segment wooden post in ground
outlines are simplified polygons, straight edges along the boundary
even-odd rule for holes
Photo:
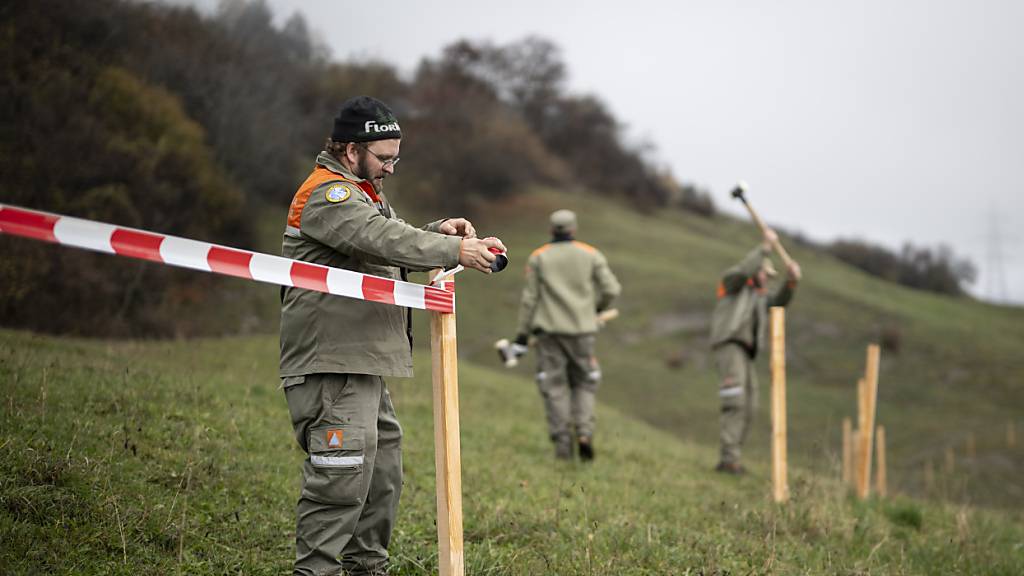
[[[857,386],[857,398],[858,402],[857,423],[857,430],[859,431],[863,429],[865,420],[867,407],[866,406],[866,381],[863,377],[858,379]]]
[[[876,447],[877,464],[876,475],[876,490],[879,496],[883,498],[887,496],[887,479],[886,456],[886,443],[885,430],[884,426],[879,425],[877,428],[875,441]]]
[[[862,466],[861,460],[862,454],[862,448],[860,439],[862,430],[864,429],[867,410],[865,401],[866,380],[862,377],[857,380],[857,414],[856,427],[853,432],[853,440],[854,444],[852,452],[853,459],[852,463],[853,467],[850,474],[850,485],[856,494],[860,494],[859,485],[859,472]]]
[[[969,432],[966,442],[966,456],[973,460],[976,456],[976,441],[974,432]]]
[[[850,417],[844,417],[842,423],[842,481],[844,485],[849,486],[853,477],[852,472],[853,453],[852,436],[852,423]]]
[[[1007,422],[1006,433],[1007,446],[1010,448],[1016,447],[1016,441],[1015,424],[1012,420]]]
[[[859,498],[866,499],[870,493],[870,487],[873,435],[874,430],[880,357],[880,347],[876,344],[870,344],[867,349],[867,355],[863,404],[864,408],[863,422],[860,432],[860,458],[857,482],[857,493]]]
[[[464,576],[463,528],[461,482],[461,460],[458,385],[456,323],[455,313],[431,312],[431,337],[436,483],[437,526],[438,536],[438,568],[440,576]],[[449,280],[442,283],[445,289],[454,291],[454,282]]]
[[[859,440],[860,436],[860,430],[853,430],[851,434],[851,464],[849,485],[856,493],[857,471],[859,470],[860,454],[861,445]]]
[[[771,447],[772,461],[773,496],[774,502],[786,502],[789,497],[787,474],[787,450],[785,344],[785,310],[781,307],[771,307],[771,337],[772,341],[771,354],[772,387],[771,394],[772,432],[772,443]]]

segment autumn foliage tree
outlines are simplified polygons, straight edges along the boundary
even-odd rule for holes
[[[403,175],[398,182],[402,205],[421,203],[446,212],[469,214],[537,186],[582,188],[623,199],[639,209],[674,205],[707,215],[714,209],[706,192],[682,184],[648,161],[648,149],[627,144],[622,125],[596,96],[568,92],[566,65],[556,44],[533,36],[500,46],[484,41],[456,41],[422,63],[408,80],[384,62],[337,62],[299,14],[277,23],[265,0],[224,0],[207,16],[187,6],[125,0],[16,0],[0,4],[0,201],[65,214],[237,246],[254,247],[256,226],[268,228],[260,214],[282,213],[327,137],[341,101],[357,94],[371,94],[390,102],[403,122]],[[273,329],[276,325],[271,304],[247,311],[249,284],[6,237],[0,248],[0,312],[4,326],[88,335],[159,336],[233,332],[243,325]],[[232,315],[246,322],[207,320]]]
[[[243,197],[215,160],[202,127],[185,113],[179,98],[162,88],[144,82],[129,70],[111,63],[102,50],[83,50],[82,44],[104,33],[105,17],[97,21],[86,17],[71,24],[72,15],[60,16],[61,3],[42,1],[33,4],[21,3],[5,9],[5,34],[0,35],[4,77],[0,161],[2,201],[75,216],[215,241],[245,243],[251,238],[242,213]],[[211,300],[210,280],[186,272],[6,237],[0,247],[0,313],[6,325],[77,334],[130,335],[171,334],[188,327],[181,311]]]

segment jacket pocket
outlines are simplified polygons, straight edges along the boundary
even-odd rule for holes
[[[308,442],[309,455],[303,492],[305,497],[322,503],[340,505],[352,505],[362,503],[365,496],[364,480],[365,460],[364,433],[362,428],[342,425],[323,425],[310,429]]]

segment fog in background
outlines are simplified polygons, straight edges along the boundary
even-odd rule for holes
[[[771,224],[806,233],[813,239],[860,238],[898,249],[906,240],[922,246],[944,243],[976,264],[980,275],[971,292],[984,298],[1024,303],[1024,231],[1020,230],[1024,188],[1018,179],[1024,140],[1024,79],[1019,62],[1024,46],[1018,27],[1024,20],[1024,3],[1009,1],[869,1],[843,4],[806,1],[686,3],[634,2],[474,2],[470,1],[369,3],[332,0],[266,0],[280,22],[299,11],[338,59],[379,59],[410,75],[423,56],[437,56],[443,46],[459,38],[488,39],[500,44],[535,34],[551,39],[563,49],[571,91],[597,94],[625,124],[631,141],[653,143],[656,162],[669,167],[678,178],[711,189],[720,208],[743,216],[727,192],[739,178],[750,183],[749,198]],[[176,0],[215,11],[218,0]]]

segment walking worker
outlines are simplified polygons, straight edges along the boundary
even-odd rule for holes
[[[718,299],[711,320],[711,342],[714,361],[720,377],[719,395],[721,404],[720,429],[720,461],[716,468],[719,472],[741,474],[745,471],[740,463],[741,447],[747,436],[758,401],[758,385],[754,363],[759,351],[764,348],[769,307],[787,305],[791,299],[801,275],[800,266],[794,262],[787,268],[787,279],[769,290],[768,280],[778,275],[769,256],[777,236],[773,230],[766,229],[763,243],[752,251],[739,263],[725,271],[718,286]]]
[[[526,263],[526,283],[522,293],[516,344],[524,349],[530,334],[535,335],[538,360],[537,382],[545,404],[550,438],[554,442],[556,458],[573,459],[573,431],[582,461],[594,458],[595,394],[601,379],[601,372],[594,351],[599,313],[609,308],[621,289],[605,258],[596,248],[574,239],[577,228],[576,214],[568,210],[558,210],[550,216],[552,240],[534,251]]]
[[[282,292],[280,375],[297,441],[308,456],[303,465],[303,481],[297,507],[295,575],[384,574],[387,569],[388,548],[402,487],[401,430],[383,377],[411,377],[411,311],[397,306],[336,296],[288,286]],[[490,274],[491,247],[505,250],[499,239],[478,240],[472,223],[462,218],[439,220],[419,229],[400,220],[383,193],[384,182],[398,164],[402,132],[389,107],[372,97],[360,96],[344,102],[324,150],[317,156],[314,169],[295,194],[288,213],[283,242],[283,256],[396,280],[405,280],[408,272],[460,265]]]

